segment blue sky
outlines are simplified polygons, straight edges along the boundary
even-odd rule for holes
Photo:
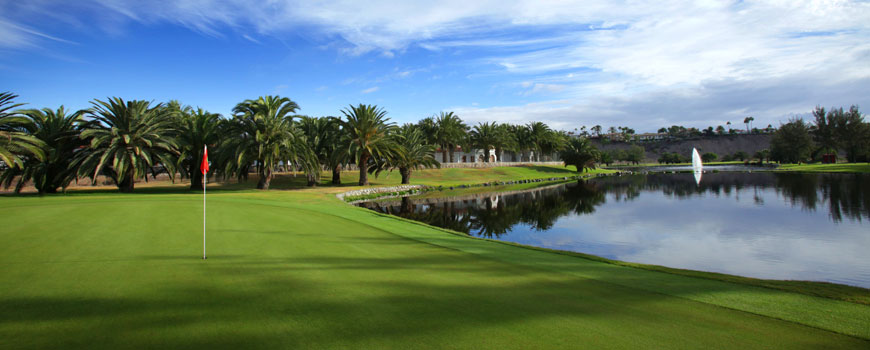
[[[870,108],[870,11],[869,2],[831,1],[658,1],[654,2],[572,1],[336,1],[332,2],[213,0],[146,1],[104,0],[54,1],[0,1],[0,90],[14,92],[31,107],[88,107],[88,101],[109,96],[160,101],[172,99],[227,115],[238,101],[272,93],[290,97],[302,107],[299,113],[316,116],[335,115],[348,104],[367,103],[384,107],[396,122],[412,122],[441,111],[454,111],[470,123],[491,120],[516,123],[542,121],[564,130],[599,124],[605,126],[627,125],[643,132],[674,124],[699,127],[742,123],[743,117],[754,116],[757,125],[778,124],[792,116],[807,114],[815,105],[847,107],[853,103]]]

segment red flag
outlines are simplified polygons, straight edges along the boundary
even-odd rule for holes
[[[203,175],[207,174],[208,170],[209,172],[208,155],[207,146],[205,146],[204,149],[203,159],[202,160],[200,169]]]

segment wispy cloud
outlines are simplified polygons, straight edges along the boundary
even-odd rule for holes
[[[37,47],[40,41],[46,40],[68,44],[77,44],[77,43],[57,37],[49,35],[23,25],[17,24],[0,17],[0,47],[15,48]]]
[[[502,85],[513,86],[515,95],[546,100],[571,99],[571,105],[557,103],[462,109],[473,118],[490,112],[510,120],[550,120],[560,125],[582,122],[585,114],[639,122],[662,123],[704,123],[736,113],[766,113],[769,118],[805,110],[807,105],[845,100],[828,92],[839,91],[853,99],[844,104],[870,102],[852,91],[862,91],[870,74],[870,2],[822,0],[706,2],[674,0],[614,4],[604,0],[542,3],[536,0],[502,1],[491,0],[395,1],[380,0],[323,2],[275,0],[265,4],[242,0],[191,0],[142,2],[133,0],[83,0],[67,6],[83,11],[142,23],[169,22],[211,36],[222,36],[224,32],[235,32],[247,39],[290,36],[301,30],[313,33],[323,46],[350,56],[368,55],[373,60],[397,60],[414,47],[438,53],[450,50],[474,53],[475,62],[466,62],[478,76],[498,77]],[[23,47],[41,40],[62,40],[0,18],[0,46]],[[415,71],[404,69],[382,77],[348,79],[341,84],[379,84],[410,77]],[[28,2],[27,11],[40,14],[54,3],[38,1]],[[740,87],[770,98],[765,101],[730,90]],[[682,103],[694,108],[656,102]],[[377,92],[377,85],[361,93]]]
[[[377,86],[373,86],[375,87],[368,88],[361,91],[362,94],[367,94],[375,92],[379,90],[379,87]]]
[[[243,34],[242,37],[247,40],[257,44],[262,44],[260,41],[254,38],[249,35],[245,34]]]
[[[276,86],[275,86],[273,90],[273,94],[276,95],[280,94],[284,91],[289,88],[289,85],[285,84],[280,84]]]

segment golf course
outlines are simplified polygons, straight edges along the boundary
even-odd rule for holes
[[[305,187],[305,176],[276,175],[270,191],[253,190],[256,181],[208,185],[208,260],[202,260],[202,192],[188,190],[186,184],[153,183],[132,193],[118,193],[114,189],[70,190],[66,194],[0,196],[0,349],[210,349],[219,348],[274,349],[278,348],[361,349],[518,349],[595,348],[618,349],[870,349],[870,306],[866,289],[821,283],[771,282],[704,273],[632,266],[587,256],[479,239],[348,205],[335,195],[358,188],[353,172],[344,173],[341,186]],[[437,169],[415,172],[413,183],[440,186],[576,175],[573,169],[541,166],[479,169]],[[373,186],[399,185],[398,173],[386,173],[370,180]]]

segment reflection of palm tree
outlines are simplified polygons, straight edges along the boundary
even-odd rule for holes
[[[858,174],[851,175],[833,174],[724,174],[710,174],[710,180],[708,185],[697,188],[691,174],[665,175],[658,174],[601,178],[521,193],[497,195],[498,205],[494,205],[491,195],[467,197],[433,205],[428,210],[415,212],[408,208],[415,202],[410,198],[386,212],[465,233],[474,232],[478,236],[498,238],[512,231],[517,224],[526,224],[538,230],[549,230],[559,218],[568,214],[585,215],[594,213],[596,208],[606,202],[607,194],[612,193],[626,201],[637,198],[642,191],[661,191],[662,194],[682,198],[720,191],[739,192],[741,188],[763,189],[773,187],[794,205],[813,210],[821,200],[829,200],[831,220],[838,221],[845,217],[855,220],[870,218],[870,177]],[[481,204],[475,205],[479,199]]]
[[[485,208],[475,208],[472,212],[472,228],[478,230],[477,235],[482,237],[493,238],[497,238],[508,232],[517,222],[516,218],[518,211],[518,206],[509,206],[499,205],[493,208],[493,199],[489,197],[484,199]],[[500,202],[504,199],[499,199]]]
[[[606,202],[605,192],[598,189],[598,188],[594,183],[581,181],[574,186],[567,187],[565,197],[567,197],[571,203],[570,206],[575,214],[581,215],[594,213],[596,207]],[[634,191],[638,193],[640,191]]]

